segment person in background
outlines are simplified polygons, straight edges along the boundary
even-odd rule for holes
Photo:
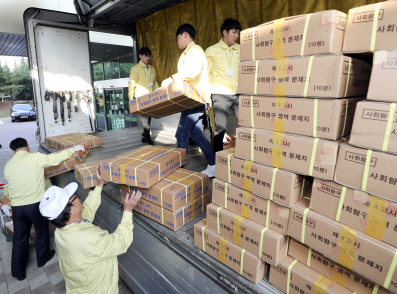
[[[95,214],[101,203],[101,193],[104,183],[100,173],[99,164],[96,173],[98,184],[89,194],[82,205],[77,193],[78,185],[75,181],[62,188],[53,186],[46,191],[40,203],[40,211],[42,215],[50,220],[56,228],[55,235],[55,240],[58,252],[60,270],[65,280],[67,293],[93,293],[100,294],[119,293],[118,283],[119,277],[117,256],[125,253],[133,241],[133,216],[132,211],[141,198],[141,192],[136,192],[127,195],[124,205],[124,211],[121,222],[115,231],[111,234],[92,224]]]
[[[208,80],[207,61],[203,49],[194,42],[196,32],[194,28],[191,24],[183,24],[178,29],[176,33],[177,41],[179,49],[183,51],[179,59],[177,67],[178,72],[162,82],[162,87],[166,87],[171,84],[178,81],[183,81],[190,84],[198,89],[202,90],[205,94],[207,99],[207,103],[210,103],[210,88]],[[206,104],[196,108],[182,111],[178,127],[176,132],[177,148],[185,148],[188,152],[189,140],[189,135],[193,140],[202,150],[208,162],[208,166],[202,173],[206,174],[210,177],[215,177],[215,155],[210,144],[205,137],[202,131],[202,117],[206,108]]]
[[[141,96],[149,93],[159,88],[156,78],[156,73],[154,67],[149,64],[151,59],[151,50],[146,47],[142,47],[139,51],[140,62],[136,65],[131,68],[130,75],[128,95],[129,99],[135,99]],[[151,117],[140,117],[140,118],[143,129],[142,134],[142,142],[145,142],[150,145],[154,145],[154,144],[150,136],[150,127]]]
[[[4,176],[7,183],[4,187],[4,195],[8,195],[11,201],[14,231],[11,264],[11,275],[18,280],[24,280],[26,277],[26,269],[29,259],[29,240],[30,232],[33,223],[36,234],[36,251],[37,267],[43,267],[55,254],[55,250],[50,251],[49,228],[49,221],[41,215],[39,209],[39,205],[45,190],[44,168],[58,165],[63,161],[69,158],[77,151],[86,152],[85,146],[79,145],[66,149],[58,153],[47,155],[39,153],[30,153],[30,147],[25,139],[21,138],[16,138],[10,142],[10,148],[14,153],[13,157],[5,164]]]
[[[208,47],[205,53],[208,63],[208,74],[211,87],[212,99],[215,121],[215,129],[213,141],[213,150],[216,152],[223,150],[223,141],[225,136],[230,109],[238,119],[239,102],[239,98],[237,94],[238,90],[238,69],[240,61],[240,45],[236,43],[240,35],[241,27],[240,22],[231,18],[226,18],[221,26],[220,30],[223,37],[219,42],[212,46]]]

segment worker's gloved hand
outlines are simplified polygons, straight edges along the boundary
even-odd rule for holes
[[[75,147],[74,145],[75,152],[82,151],[80,152],[85,153],[87,149],[85,146],[81,145],[76,145]]]
[[[164,80],[163,81],[161,85],[161,87],[167,87],[174,82],[172,78],[170,78],[172,77],[168,78]]]
[[[96,172],[96,175],[98,182],[97,186],[101,188],[102,188],[104,184],[104,180],[102,178],[100,170],[100,165],[98,164]]]
[[[6,184],[1,184],[0,182],[0,189],[3,189]]]
[[[124,210],[129,212],[133,212],[132,211],[138,203],[141,198],[142,195],[140,191],[134,191],[134,192],[130,194],[128,193],[124,202]]]

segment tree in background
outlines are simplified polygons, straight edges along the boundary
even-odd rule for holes
[[[0,62],[0,97],[7,96],[11,96],[12,100],[33,100],[32,86],[30,78],[29,69],[27,58],[22,58],[19,64],[15,61],[13,70],[10,69],[7,64],[2,65]]]

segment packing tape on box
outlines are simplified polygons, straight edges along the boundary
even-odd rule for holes
[[[303,57],[304,55],[304,51],[306,40],[307,32],[310,18],[311,14],[308,14],[306,18],[304,30],[302,39],[301,52],[300,56]]]
[[[261,235],[259,247],[259,258],[262,258],[262,253],[263,243],[263,239],[265,231],[269,229],[269,227],[267,226],[263,228],[261,232]]]
[[[392,262],[391,264],[388,272],[384,283],[383,286],[384,288],[388,289],[389,286],[392,278],[394,274],[397,264],[397,251],[396,251],[393,257]]]
[[[375,4],[375,8],[373,22],[371,37],[370,50],[373,54],[375,50],[376,39],[376,37],[378,26],[379,15],[380,7],[380,3]]]
[[[270,207],[271,201],[269,200],[267,200],[267,204],[266,219],[266,226],[269,226],[270,210]]]
[[[312,153],[311,158],[309,169],[309,176],[312,176],[313,174],[314,163],[316,155],[318,142],[320,140],[317,138],[315,138],[313,145]]]
[[[226,258],[227,244],[227,240],[221,236],[219,236],[219,261],[225,265],[226,265]]]
[[[301,191],[300,199],[304,198],[303,197],[303,195],[305,184],[305,177],[303,177],[303,179]]]
[[[235,153],[232,153],[228,155],[228,182],[231,183],[231,161],[230,159],[232,155],[233,157]],[[231,149],[228,150],[234,150],[235,148]]]
[[[251,161],[254,161],[254,145],[255,137],[254,133],[255,129],[251,129]]]
[[[253,27],[252,30],[252,60],[254,61],[256,60],[255,55],[255,29],[257,28]]]
[[[274,20],[273,25],[273,40],[272,44],[273,54],[273,58],[282,58],[283,56],[283,50],[284,42],[283,38],[284,28],[284,17],[280,19]]]
[[[292,268],[297,262],[296,258],[288,267],[287,282],[287,289],[286,293],[289,294],[290,283],[291,277],[291,272]]]
[[[313,121],[313,137],[317,138],[317,125],[318,109],[318,100],[316,97],[314,100],[314,104]]]
[[[345,116],[344,121],[343,128],[341,136],[342,138],[344,135],[346,124],[348,113],[348,99],[342,99],[346,102],[345,111]]]
[[[269,199],[272,200],[273,200],[274,189],[276,176],[278,169],[279,168],[274,168],[273,171],[272,176],[272,180],[271,184],[270,191]]]
[[[342,265],[348,268],[348,269],[352,269],[354,260],[355,252],[354,245],[355,247],[355,240],[357,232],[356,230],[352,229],[345,225],[344,224],[341,228],[339,235],[339,239],[338,244],[340,246],[338,259],[337,262]]]
[[[251,95],[251,105],[250,103],[251,109],[250,108],[251,112],[251,127],[254,128],[255,128],[254,123],[254,112],[253,107],[254,109],[253,103],[254,105],[253,100],[253,95]]]
[[[332,278],[331,276],[332,281],[334,281],[340,285],[344,287],[345,287],[347,278],[345,275],[341,274],[338,272],[334,270],[332,273]]]
[[[242,223],[244,219],[245,218],[239,215],[235,215],[233,221],[233,243],[239,246],[241,246],[242,227]]]
[[[368,208],[366,214],[368,218],[367,226],[366,227],[365,234],[374,238],[381,241],[382,239],[388,223],[385,218],[386,212],[388,209],[388,205],[389,201],[375,196],[371,195],[368,204]]]
[[[258,79],[259,61],[256,61],[255,68],[255,74],[254,89],[254,95],[257,95],[257,91]]]
[[[247,191],[243,191],[243,198],[248,201],[248,204],[241,203],[241,215],[245,218],[251,219],[250,218],[250,210],[251,208],[249,202],[253,201],[252,200],[252,193]]]
[[[301,238],[301,243],[304,244],[305,238],[305,234],[306,224],[307,214],[310,209],[309,207],[305,209],[303,213],[302,223]]]
[[[85,168],[86,168],[90,175],[91,179],[91,186],[93,187],[94,186],[93,179],[93,175],[88,167],[83,163],[82,163]]]
[[[247,176],[243,178],[243,189],[247,191],[252,192],[252,185],[253,183],[250,176],[251,176],[252,166],[253,165],[253,161],[244,161],[243,166],[243,171],[250,177],[248,178]]]
[[[217,210],[217,232],[219,236],[220,234],[220,223],[219,218],[220,220],[219,216],[219,212],[222,208],[223,207],[219,207]]]
[[[280,147],[272,147],[272,166],[276,168],[283,169],[283,149]],[[282,133],[273,132],[272,137],[272,141],[273,145],[276,145],[283,146],[284,136],[284,134]]]
[[[307,262],[307,266],[310,267],[311,261],[311,255],[312,251],[311,247],[309,247],[308,252]]]
[[[243,269],[244,257],[245,249],[242,249],[240,263],[240,275],[243,275]]]
[[[377,284],[375,284],[374,287],[372,294],[377,294],[379,289],[379,285]]]
[[[202,233],[202,237],[203,251],[206,252],[205,245],[205,229],[207,226],[208,225],[204,225],[202,228],[201,233]]]
[[[332,280],[322,274],[319,274],[314,282],[313,286],[313,290],[312,293],[315,294],[325,294],[327,293],[327,289],[329,286]]]
[[[275,132],[284,133],[284,130],[285,120],[281,118],[274,118],[274,124],[273,131]],[[286,97],[280,96],[275,96],[275,107],[278,108],[286,108]]]
[[[366,192],[368,177],[370,164],[371,160],[372,150],[370,149],[368,149],[366,155],[365,165],[363,174],[362,185],[361,190],[365,192]]]
[[[340,222],[340,217],[343,206],[344,201],[347,189],[344,185],[341,192],[341,194],[338,206],[336,215],[335,220],[338,222]]]
[[[289,255],[288,254],[289,245],[290,241],[288,234],[286,237],[287,238],[287,242],[285,256]]]
[[[351,59],[352,58],[348,57],[349,59],[349,63],[347,76],[346,85],[344,97],[348,96],[347,95],[349,84],[350,77],[351,65],[352,64]]]
[[[310,78],[312,67],[313,60],[315,56],[314,54],[312,57],[311,55],[309,60],[307,72],[305,84],[304,88],[303,97],[307,97],[308,88],[310,80]]]
[[[196,184],[195,181],[187,179],[191,176],[193,176],[193,174],[191,175],[189,175],[183,178],[176,176],[171,174],[167,177],[177,179],[177,182],[173,182],[185,186],[186,194],[186,205],[188,202],[188,188],[190,187],[191,192],[190,193],[190,198],[189,200],[190,202],[194,200],[194,193]],[[183,182],[183,181],[191,185],[185,185],[179,182]],[[162,188],[163,189],[166,187]],[[203,186],[202,189],[204,188]]]
[[[227,209],[227,202],[228,188],[228,183],[225,183],[225,189],[224,187],[225,191],[225,209]]]
[[[389,114],[386,127],[385,134],[382,147],[382,151],[386,152],[388,148],[389,141],[391,133],[392,126],[394,118],[396,107],[397,103],[391,103],[390,106]]]
[[[281,58],[276,60],[276,68],[275,77],[276,81],[280,82],[279,79],[283,79],[282,80],[286,77],[288,68],[288,58]],[[274,96],[285,96],[285,92],[286,86],[281,84],[275,84],[274,89]]]

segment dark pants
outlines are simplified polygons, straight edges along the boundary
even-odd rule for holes
[[[189,141],[189,135],[193,140],[200,148],[204,154],[207,160],[209,165],[215,165],[215,154],[212,149],[211,144],[207,140],[204,135],[202,131],[202,118],[205,111],[205,105],[192,109],[182,111],[177,131],[175,136],[177,140],[177,148],[185,148],[188,153]]]
[[[151,144],[152,142],[150,134],[150,127],[151,117],[141,117],[141,123],[143,128],[142,133],[142,139],[145,139],[148,144]]]
[[[239,99],[238,95],[230,95],[212,94],[212,97],[214,112],[216,128],[214,135],[213,142],[213,148],[214,152],[217,152],[223,150],[223,139],[226,131],[229,113],[230,109],[238,119],[239,105]]]
[[[33,223],[36,234],[36,252],[37,266],[41,266],[45,264],[49,256],[50,247],[49,232],[49,221],[40,214],[39,207],[40,202],[22,206],[12,206],[14,232],[11,264],[11,268],[14,275],[19,278],[22,278],[26,276],[26,269],[29,259],[29,240],[31,228]]]

